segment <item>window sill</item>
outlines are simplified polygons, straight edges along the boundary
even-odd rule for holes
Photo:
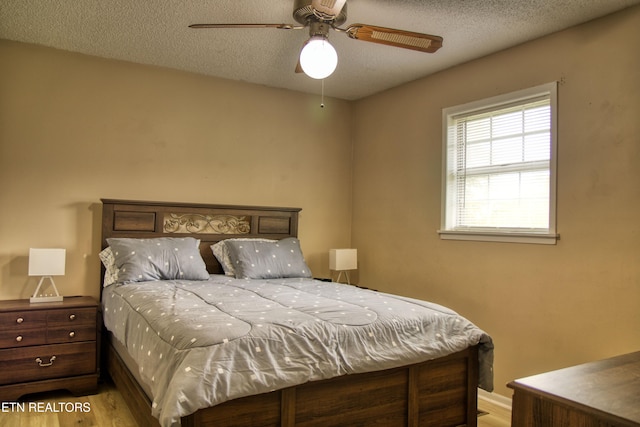
[[[560,236],[556,234],[526,233],[515,233],[507,232],[503,233],[497,232],[469,231],[438,230],[441,240],[460,240],[473,241],[496,242],[535,244],[555,245]]]

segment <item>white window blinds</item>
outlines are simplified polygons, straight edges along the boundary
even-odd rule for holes
[[[532,93],[524,97],[519,93],[517,98],[503,97],[502,102],[485,105],[481,103],[470,109],[445,109],[446,141],[446,185],[444,189],[446,196],[443,217],[443,231],[450,231],[501,234],[544,234],[555,233],[555,217],[552,213],[554,206],[552,191],[554,187],[552,161],[554,150],[552,100],[550,91]]]

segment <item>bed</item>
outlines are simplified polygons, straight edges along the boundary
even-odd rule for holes
[[[101,288],[104,324],[103,366],[123,396],[140,426],[373,426],[477,426],[477,387],[492,390],[493,344],[489,336],[459,314],[436,304],[312,278],[297,242],[299,208],[260,207],[102,199],[102,238],[103,282]],[[158,253],[150,244],[171,247],[171,260],[139,267]]]

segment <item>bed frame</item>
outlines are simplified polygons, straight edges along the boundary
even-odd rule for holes
[[[478,348],[474,346],[456,354],[422,363],[376,372],[343,376],[328,380],[312,382],[264,394],[233,400],[202,410],[181,419],[182,427],[209,426],[242,427],[345,426],[477,426]],[[135,237],[139,238],[192,236],[201,240],[200,248],[209,273],[222,273],[221,267],[208,246],[222,239],[243,237],[280,239],[297,235],[299,208],[284,208],[134,201],[102,199],[102,248],[106,247],[106,239],[112,237]],[[105,330],[106,343],[102,347],[106,370],[123,396],[140,427],[160,426],[151,413],[151,402],[110,342],[109,334]]]

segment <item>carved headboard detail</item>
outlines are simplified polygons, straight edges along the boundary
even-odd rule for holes
[[[218,215],[211,215],[186,213],[164,213],[163,230],[166,233],[206,234],[217,234],[224,235],[231,234],[242,235],[249,234],[251,230],[250,225],[250,217],[244,216],[226,215],[222,214]]]
[[[102,199],[102,249],[107,246],[106,238],[123,237],[144,238],[190,236],[201,240],[200,251],[210,273],[215,274],[223,273],[221,267],[213,255],[210,246],[221,240],[231,238],[257,238],[280,239],[288,237],[297,237],[299,208],[242,206],[238,205],[222,205],[191,203],[179,203]]]

